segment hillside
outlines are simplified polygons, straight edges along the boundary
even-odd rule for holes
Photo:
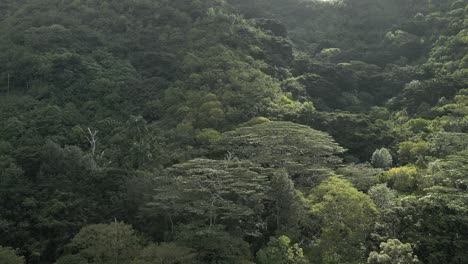
[[[249,263],[267,264],[346,263],[467,263],[468,235],[468,0],[171,0],[2,0],[0,4],[0,165],[0,264],[56,264]]]

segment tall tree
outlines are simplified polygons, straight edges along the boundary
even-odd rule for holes
[[[175,214],[191,219],[191,221],[200,220],[211,226],[218,224],[232,224],[232,228],[239,227],[255,232],[258,227],[263,206],[263,202],[269,189],[268,177],[255,165],[248,161],[220,160],[196,159],[172,167],[167,169],[166,188],[155,190],[154,201],[147,205],[170,215],[173,219]]]
[[[348,181],[336,177],[332,177],[316,187],[310,197],[310,207],[311,213],[317,216],[320,220],[321,235],[314,245],[319,250],[314,253],[313,258],[319,258],[322,263],[343,263],[355,261],[362,261],[366,258],[365,252],[362,248],[372,228],[378,212],[370,197],[352,187]]]

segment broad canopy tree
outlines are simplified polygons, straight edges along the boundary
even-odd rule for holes
[[[267,175],[257,166],[248,161],[221,160],[196,159],[168,168],[159,179],[166,186],[156,190],[153,199],[148,205],[170,216],[172,222],[174,218],[188,217],[204,222],[210,227],[221,223],[226,224],[230,223],[236,226],[240,223],[243,228],[250,229],[254,228],[263,209],[263,202],[269,189],[269,181]]]
[[[304,185],[308,186],[315,185],[331,174],[329,170],[341,162],[339,155],[346,151],[341,147],[327,134],[313,129],[307,126],[289,122],[271,121],[273,122],[266,122],[251,126],[241,127],[232,131],[224,133],[221,140],[218,141],[219,150],[230,153],[236,158],[249,160],[266,168],[285,169],[292,178]]]

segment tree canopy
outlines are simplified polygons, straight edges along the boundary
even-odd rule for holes
[[[468,197],[468,121],[468,71],[467,0],[173,0],[1,0],[0,5],[0,217],[0,263],[13,264],[107,264],[132,264],[171,263],[176,264],[321,263],[468,263]]]

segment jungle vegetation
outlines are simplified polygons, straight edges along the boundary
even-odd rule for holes
[[[462,0],[7,0],[0,0],[0,264],[353,264],[468,263],[468,0]]]

